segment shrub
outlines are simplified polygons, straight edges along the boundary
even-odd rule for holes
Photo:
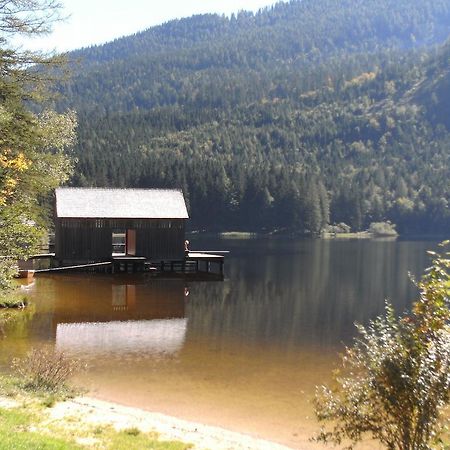
[[[24,389],[34,391],[42,391],[55,393],[63,391],[67,389],[67,381],[75,372],[81,369],[81,365],[79,361],[67,357],[62,353],[51,350],[33,349],[24,359],[14,359],[12,367],[20,379],[20,383]]]
[[[386,221],[388,222],[372,222],[369,227],[368,231],[374,235],[377,236],[397,236],[398,234],[395,228],[395,224],[390,223],[392,222]]]
[[[444,428],[441,411],[450,401],[450,331],[449,324],[450,312],[448,307],[450,284],[448,252],[445,257],[432,253],[435,257],[433,265],[419,283],[420,297],[413,305],[412,312],[396,319],[392,308],[388,304],[385,315],[371,322],[368,327],[358,326],[359,336],[352,347],[346,349],[343,359],[344,376],[336,375],[334,389],[323,386],[318,389],[315,400],[315,407],[318,420],[332,423],[330,430],[323,427],[315,440],[327,443],[341,444],[348,441],[348,449],[366,437],[377,440],[389,450],[426,450],[439,443]]]
[[[324,229],[324,231],[328,233],[341,234],[350,233],[351,231],[351,227],[346,224],[342,222],[341,223],[332,225],[327,225]]]
[[[18,270],[17,264],[17,260],[12,258],[7,258],[2,256],[0,259],[0,292],[7,293],[13,290],[13,286],[12,281],[13,277],[17,274]],[[0,218],[0,227],[2,224]],[[0,234],[0,243],[1,241],[1,232]]]

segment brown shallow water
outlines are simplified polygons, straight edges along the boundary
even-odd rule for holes
[[[427,264],[426,249],[436,247],[434,242],[399,242],[369,241],[347,242],[275,240],[223,241],[211,240],[192,244],[200,249],[228,249],[232,251],[226,265],[225,282],[186,282],[182,280],[159,280],[146,276],[123,275],[119,276],[81,274],[40,276],[27,288],[34,303],[22,319],[6,327],[0,343],[0,365],[6,370],[12,357],[24,355],[32,346],[53,346],[87,362],[88,370],[77,377],[77,382],[100,398],[247,433],[297,448],[323,448],[312,444],[308,440],[317,428],[310,403],[316,385],[329,382],[332,369],[338,364],[338,353],[354,334],[353,321],[364,322],[383,312],[384,298],[390,298],[398,310],[404,310],[416,293],[408,278],[408,271],[419,276]],[[364,448],[375,448],[368,443]]]

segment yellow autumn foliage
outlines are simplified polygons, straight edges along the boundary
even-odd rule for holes
[[[15,155],[13,153],[10,149],[3,149],[0,154],[0,206],[5,205],[9,197],[11,197],[14,193],[19,181],[19,175],[29,169],[31,165],[31,161],[21,152]]]
[[[0,167],[4,169],[11,169],[15,170],[19,172],[23,172],[29,168],[31,164],[31,161],[27,159],[23,153],[19,152],[17,155],[13,156],[10,149],[4,149],[0,155]]]
[[[357,85],[361,85],[367,82],[372,80],[376,77],[377,73],[375,72],[365,72],[361,74],[348,81],[347,80],[345,84],[346,86]]]

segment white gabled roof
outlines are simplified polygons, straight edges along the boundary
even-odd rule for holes
[[[180,190],[158,189],[123,189],[101,188],[57,188],[56,193],[56,214],[58,218],[112,218],[135,219],[188,219],[188,214],[183,194]]]

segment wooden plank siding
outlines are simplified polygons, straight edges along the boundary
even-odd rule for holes
[[[159,261],[163,260],[184,258],[185,219],[109,219],[55,218],[55,248],[56,258],[62,262],[66,261],[89,262],[110,260],[112,255],[112,233],[130,230],[136,230],[136,256],[146,257],[147,259]]]

